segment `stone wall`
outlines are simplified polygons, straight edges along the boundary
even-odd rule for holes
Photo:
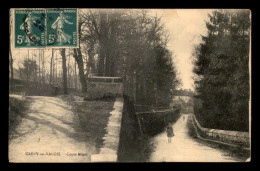
[[[208,136],[222,141],[229,142],[238,143],[242,143],[247,146],[249,146],[250,142],[249,133],[247,132],[233,131],[223,130],[215,129],[203,128],[199,123],[196,118],[194,114],[192,114],[192,118],[195,122],[196,126],[197,126],[204,136]]]
[[[114,95],[116,97],[122,97],[123,95],[123,83],[120,77],[89,77],[88,80],[88,96],[91,98],[99,98],[104,96],[105,94],[110,93]]]
[[[118,150],[120,134],[121,126],[122,114],[124,101],[123,98],[116,98],[116,100],[113,107],[115,109],[114,110],[110,112],[110,116],[108,122],[108,123],[105,129],[106,131],[106,133],[102,139],[104,140],[103,145],[103,146],[100,150],[99,154],[95,154],[91,155],[91,162],[116,162],[118,159]]]

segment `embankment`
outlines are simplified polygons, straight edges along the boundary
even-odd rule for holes
[[[138,129],[138,124],[136,116],[135,117],[134,105],[133,103],[128,96],[124,96],[124,102],[122,119],[121,126],[120,136],[118,152],[118,162],[140,162],[144,161],[143,151],[141,138],[140,137],[140,133]]]
[[[191,120],[194,126],[197,131],[198,135],[202,137],[203,138],[209,138],[213,140],[219,141],[225,143],[234,144],[232,145],[238,146],[249,147],[250,143],[249,133],[247,132],[236,131],[222,130],[216,129],[204,128],[200,125],[195,116],[195,115],[192,114],[191,116]]]

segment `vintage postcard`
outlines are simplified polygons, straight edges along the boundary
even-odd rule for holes
[[[251,11],[247,9],[124,9],[66,8],[11,8],[10,12],[9,85],[9,126],[8,155],[10,163],[58,163],[149,162],[251,162]]]

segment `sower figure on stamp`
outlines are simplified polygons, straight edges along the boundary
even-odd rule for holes
[[[63,12],[62,10],[60,13],[60,15],[52,25],[51,27],[52,29],[56,29],[57,31],[57,43],[58,41],[60,46],[61,44],[67,42],[65,43],[70,43],[70,40],[72,36],[71,36],[64,32],[64,22],[68,24],[73,24],[73,23],[68,21],[69,16],[64,15]]]
[[[166,129],[168,139],[168,143],[171,143],[171,139],[174,135],[173,129],[171,123],[170,121]]]
[[[35,43],[41,39],[32,33],[33,31],[33,27],[34,23],[36,26],[37,22],[36,21],[38,18],[34,16],[32,16],[31,12],[29,12],[24,22],[20,25],[20,29],[23,30],[25,30],[25,43],[27,43],[27,46],[30,46],[31,42]],[[31,41],[32,40],[34,41]]]

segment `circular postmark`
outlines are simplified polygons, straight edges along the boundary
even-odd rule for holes
[[[29,11],[28,13],[24,15],[22,26],[25,33],[26,41],[27,45],[29,45],[32,43],[34,43],[36,45],[44,45],[44,41],[40,40],[42,39],[44,39],[44,34],[45,28],[44,24],[45,14],[43,13],[35,15],[32,11]],[[42,37],[43,34],[43,38]]]

